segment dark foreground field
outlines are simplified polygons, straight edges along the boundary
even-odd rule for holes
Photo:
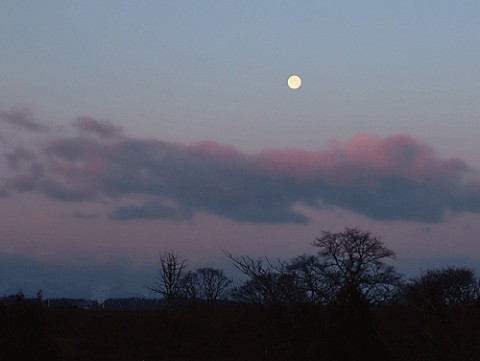
[[[475,307],[452,310],[440,315],[421,313],[402,305],[384,306],[380,309],[372,309],[336,307],[324,308],[309,306],[273,307],[266,309],[235,305],[224,307],[197,306],[170,311],[165,310],[149,311],[124,311],[48,309],[35,304],[22,304],[1,312],[0,329],[0,360],[210,360],[276,360],[463,360],[478,360],[480,356],[480,324],[479,309]]]

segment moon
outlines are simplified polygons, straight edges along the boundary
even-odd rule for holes
[[[302,83],[302,82],[301,78],[297,75],[292,75],[288,78],[287,83],[288,87],[293,90],[299,89]]]

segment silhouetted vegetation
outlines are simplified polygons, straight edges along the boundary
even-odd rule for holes
[[[10,298],[10,302],[4,302],[0,304],[0,360],[57,360],[58,358],[49,333],[45,326],[45,315],[40,303],[36,300],[26,300],[22,291],[20,291],[15,296]]]
[[[430,269],[409,280],[403,279],[387,261],[395,255],[379,239],[358,229],[348,229],[339,233],[324,232],[314,243],[318,254],[298,256],[290,260],[253,259],[249,257],[226,254],[246,278],[234,285],[221,270],[210,268],[188,269],[187,261],[173,252],[163,253],[160,259],[160,275],[154,287],[163,298],[159,299],[127,298],[106,300],[102,303],[75,299],[45,300],[41,291],[33,299],[26,299],[21,291],[16,295],[0,299],[0,360],[38,359],[43,360],[273,360],[422,360],[478,360],[480,352],[480,281],[472,269],[451,266],[439,269]]]
[[[166,252],[161,255],[159,261],[160,265],[158,279],[153,287],[148,287],[151,291],[159,294],[163,296],[167,302],[168,308],[172,308],[174,301],[182,294],[182,281],[184,272],[187,266],[187,262],[185,259],[181,259],[175,252]]]

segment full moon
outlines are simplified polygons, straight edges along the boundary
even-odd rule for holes
[[[287,83],[288,87],[293,90],[300,88],[302,81],[300,77],[296,75],[292,75],[288,78]]]

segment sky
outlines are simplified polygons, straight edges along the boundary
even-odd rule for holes
[[[159,254],[171,250],[188,259],[190,268],[219,267],[235,278],[234,269],[221,250],[240,256],[289,259],[301,254],[317,252],[311,243],[325,231],[339,232],[350,226],[369,231],[396,253],[395,268],[409,276],[428,268],[455,265],[477,268],[480,260],[480,159],[479,150],[480,84],[479,1],[408,0],[397,3],[384,1],[218,1],[52,1],[19,0],[0,3],[0,295],[22,291],[32,296],[40,287],[46,297],[78,296],[96,298],[149,295],[146,286],[155,283]],[[287,78],[294,73],[302,77],[301,89],[288,89]]]

